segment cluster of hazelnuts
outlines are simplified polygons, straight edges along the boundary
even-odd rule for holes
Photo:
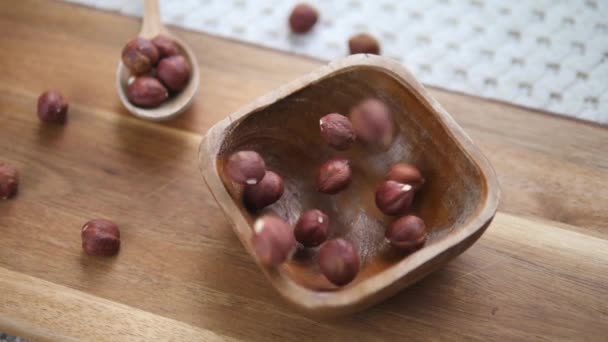
[[[170,94],[176,94],[183,90],[187,85],[191,75],[191,67],[188,61],[183,55],[176,42],[162,34],[150,40],[142,37],[138,37],[128,42],[122,50],[122,62],[131,72],[133,76],[129,80],[126,94],[128,99],[133,105],[144,108],[154,108],[159,106],[169,98]]]
[[[319,247],[319,267],[322,273],[329,281],[338,286],[343,286],[351,282],[356,276],[361,266],[357,250],[352,243],[342,238],[328,240],[330,223],[329,215],[318,209],[311,209],[302,214],[293,228],[284,220],[274,215],[265,215],[257,219],[254,224],[253,246],[260,263],[268,267],[276,267],[290,258],[298,243],[307,248]],[[415,193],[422,187],[425,181],[420,172],[415,166],[404,163],[397,163],[386,173],[384,181],[376,188],[375,203],[379,210],[387,216],[401,216],[386,229],[385,236],[392,246],[401,250],[412,252],[420,248],[425,244],[427,237],[426,227],[422,219],[408,213],[412,205]],[[336,113],[327,114],[320,119],[320,135],[326,144],[339,151],[347,150],[358,140],[367,145],[379,146],[385,149],[391,146],[394,135],[394,124],[392,115],[388,107],[381,100],[369,98],[362,101],[352,109],[349,117]],[[256,151],[245,150],[232,153],[225,162],[225,172],[231,180],[243,186],[243,202],[248,209],[255,211],[272,204],[280,199],[284,191],[283,179],[276,173],[267,169],[264,159]],[[349,160],[341,158],[328,160],[321,165],[316,179],[317,191],[325,194],[334,195],[346,189],[351,184],[352,172]]]
[[[292,31],[297,34],[301,34],[309,32],[317,22],[319,17],[319,13],[315,7],[305,3],[300,3],[294,7],[289,17],[289,24]],[[366,53],[380,55],[380,46],[378,41],[372,35],[365,33],[360,33],[351,37],[348,42],[349,50],[351,54]]]

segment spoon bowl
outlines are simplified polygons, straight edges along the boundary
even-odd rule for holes
[[[116,83],[118,94],[122,103],[129,112],[138,117],[153,121],[161,121],[168,120],[178,115],[187,109],[191,104],[195,96],[198,91],[200,80],[198,63],[194,54],[187,44],[180,39],[171,34],[162,24],[160,20],[160,13],[158,4],[158,0],[146,0],[144,17],[142,27],[139,36],[147,39],[151,39],[159,35],[165,36],[175,41],[184,56],[188,61],[192,69],[191,77],[186,87],[178,93],[172,96],[157,108],[143,108],[133,105],[129,100],[126,94],[129,80],[132,76],[128,68],[120,60],[118,64]]]

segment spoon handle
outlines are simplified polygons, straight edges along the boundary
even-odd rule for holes
[[[159,3],[159,0],[145,0],[145,7],[142,27],[140,35],[146,38],[152,38],[160,33],[164,30],[163,26],[161,22]]]

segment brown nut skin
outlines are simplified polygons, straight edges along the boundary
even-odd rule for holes
[[[320,128],[320,133],[323,140],[330,146],[338,150],[347,150],[354,143],[356,136],[354,130],[350,121],[347,117],[337,113],[332,113],[324,116],[319,120]]]
[[[427,234],[426,227],[422,219],[413,215],[409,215],[401,218],[392,223],[386,231],[385,236],[394,247],[408,251],[414,251],[420,249],[425,243],[427,239]]]
[[[151,40],[151,41],[157,49],[159,53],[159,58],[163,58],[180,54],[180,50],[178,46],[175,41],[168,37],[163,35],[158,35]]]
[[[17,169],[11,165],[7,163],[0,161],[0,199],[7,199],[15,196],[18,190],[19,181],[19,177]]]
[[[190,65],[184,56],[178,55],[161,59],[156,70],[158,79],[162,81],[171,91],[178,92],[182,90],[187,86],[191,73],[191,69]]]
[[[349,39],[348,43],[350,54],[357,54],[362,53],[380,55],[380,45],[376,38],[366,33],[361,33],[353,36]]]
[[[417,167],[413,165],[405,163],[397,163],[391,167],[385,176],[385,180],[392,180],[400,183],[413,185],[415,191],[416,190],[420,189],[425,182],[425,180]]]
[[[127,86],[127,96],[130,102],[136,106],[144,108],[154,108],[160,106],[165,101],[166,101],[169,95],[168,91],[162,83],[154,77],[146,76],[141,76],[136,78]]]
[[[41,94],[38,99],[37,106],[37,113],[40,120],[47,123],[51,123],[62,124],[66,122],[67,118],[68,106],[67,102],[60,92],[54,90],[50,90]]]
[[[392,142],[394,134],[394,124],[392,114],[388,107],[380,100],[373,98],[368,98],[361,102],[351,110],[350,119],[358,139],[367,144],[374,145],[378,145],[384,148],[388,148]]]
[[[255,185],[263,179],[266,173],[266,166],[262,157],[256,151],[239,151],[229,156],[226,162],[225,170],[228,176],[235,182],[244,185]]]
[[[313,209],[307,211],[301,215],[294,229],[294,235],[296,240],[306,247],[314,247],[318,246],[326,240],[329,232],[329,217],[323,212],[317,209]]]
[[[267,267],[275,267],[286,261],[292,254],[296,247],[296,242],[294,238],[292,227],[287,222],[280,218],[272,215],[266,215],[256,220],[254,224],[253,247],[260,263]]]
[[[264,177],[256,185],[247,185],[244,190],[243,199],[246,207],[252,210],[259,210],[278,201],[284,192],[284,184],[283,179],[279,175],[272,171],[266,171]]]
[[[317,190],[322,193],[329,194],[335,194],[347,188],[350,184],[352,176],[352,172],[349,161],[345,159],[332,159],[323,164],[319,170],[317,178]]]
[[[356,276],[359,271],[360,265],[359,256],[355,248],[349,241],[339,238],[327,241],[320,247],[319,254],[319,264],[321,272],[329,281],[338,286],[343,286],[351,282]]]
[[[318,20],[318,11],[313,7],[305,3],[302,3],[295,6],[289,18],[289,24],[292,31],[299,34],[309,32]]]
[[[159,59],[159,52],[155,45],[149,40],[141,37],[137,37],[126,44],[122,51],[122,62],[134,75],[139,75],[147,72],[156,65]]]
[[[375,202],[378,209],[387,215],[395,216],[404,214],[410,207],[414,198],[414,191],[413,186],[389,180],[383,183],[377,187],[375,195]]]
[[[83,226],[81,231],[82,247],[85,253],[92,256],[112,256],[117,254],[120,248],[120,232],[118,226],[113,222],[103,219],[94,219],[89,221]]]

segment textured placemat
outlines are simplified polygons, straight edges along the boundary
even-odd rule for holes
[[[328,60],[347,55],[347,39],[355,33],[370,32],[382,42],[382,54],[400,60],[420,79],[426,84],[606,124],[608,123],[608,0],[438,0],[416,1],[316,0],[307,1],[319,9],[322,18],[310,34],[298,36],[291,34],[287,25],[287,18],[296,0],[186,0],[182,1],[161,1],[162,18],[165,22],[190,29]],[[121,0],[68,0],[108,10],[114,10],[128,15],[141,16],[144,2]]]

